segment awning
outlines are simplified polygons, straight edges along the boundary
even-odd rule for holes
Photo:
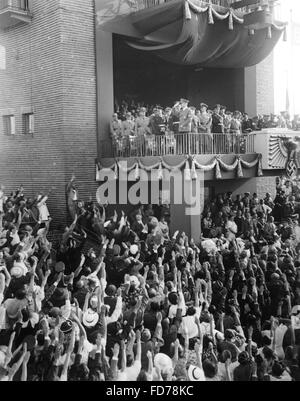
[[[136,12],[130,16],[132,25],[140,34],[143,39],[128,39],[127,43],[132,47],[144,51],[151,52],[169,62],[184,65],[197,65],[201,67],[228,68],[242,68],[258,64],[270,54],[286,28],[286,23],[275,22],[256,30],[246,26],[242,13],[231,8],[220,10],[211,3],[204,7],[198,6],[202,2],[195,3],[196,0],[177,0],[168,2],[162,6],[151,8]]]

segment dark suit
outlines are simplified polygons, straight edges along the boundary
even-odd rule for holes
[[[214,112],[212,115],[212,133],[224,133],[224,123],[223,118],[221,115]]]
[[[150,117],[149,125],[152,133],[154,135],[164,135],[165,133],[166,126],[165,121],[163,117],[156,115],[154,115]]]

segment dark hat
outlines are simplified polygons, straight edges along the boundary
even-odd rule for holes
[[[177,305],[178,299],[178,294],[174,292],[170,292],[172,293],[169,293],[168,298],[169,302],[174,305]]]
[[[65,334],[66,334],[72,331],[73,324],[71,320],[67,319],[69,320],[64,321],[61,325],[60,327],[60,331]]]

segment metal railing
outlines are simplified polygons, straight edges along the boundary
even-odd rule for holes
[[[29,11],[28,0],[0,0],[0,10],[6,9],[7,8],[16,10]]]
[[[255,153],[254,146],[255,134],[253,133],[243,135],[229,134],[182,133],[184,134],[148,135],[144,137],[130,136],[114,140],[105,140],[101,141],[100,152],[100,157],[138,157],[153,156],[207,154],[238,154]]]

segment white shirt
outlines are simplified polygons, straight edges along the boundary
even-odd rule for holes
[[[132,366],[128,367],[125,368],[124,372],[119,372],[118,375],[117,381],[136,381],[139,374],[141,370],[141,362],[136,360],[135,360]]]
[[[279,358],[283,360],[285,357],[285,353],[283,349],[283,340],[286,333],[288,329],[286,325],[282,324],[281,324],[276,328],[275,333],[275,351]]]
[[[200,318],[201,309],[198,307],[196,307],[196,314],[192,316],[184,316],[182,319],[182,320],[186,327],[188,332],[188,335],[189,339],[193,338],[198,336],[198,327],[196,323],[195,322],[195,316],[199,316],[197,317]],[[179,331],[182,332],[182,329]]]
[[[48,197],[46,197],[48,196],[44,197],[37,203],[37,207],[39,212],[39,218],[40,222],[44,221],[48,221],[50,214],[48,208],[46,204]]]

